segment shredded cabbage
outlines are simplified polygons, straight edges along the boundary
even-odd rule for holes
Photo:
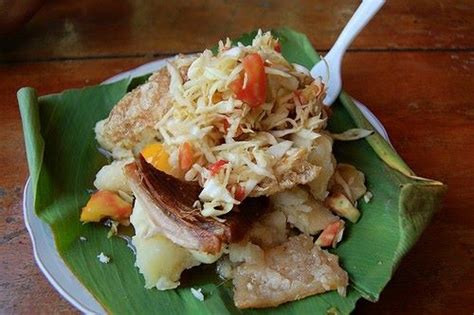
[[[173,103],[170,109],[156,125],[160,140],[169,152],[171,166],[179,170],[179,148],[185,141],[193,146],[195,163],[183,176],[185,180],[198,182],[204,187],[200,195],[200,209],[203,215],[216,217],[229,212],[239,201],[235,195],[239,189],[247,196],[264,180],[279,181],[275,171],[275,166],[297,148],[312,149],[315,140],[320,136],[319,132],[326,126],[326,118],[322,111],[322,101],[325,86],[319,81],[315,81],[309,76],[309,71],[300,65],[290,64],[275,48],[278,43],[269,32],[263,34],[260,30],[250,46],[239,43],[234,47],[229,39],[219,43],[218,52],[214,56],[210,50],[191,57],[178,56],[173,62],[168,63],[167,68],[171,79],[169,88]],[[238,77],[243,78],[244,87],[249,84],[241,60],[250,53],[259,53],[265,63],[265,72],[267,80],[267,99],[260,107],[252,108],[244,102],[236,98],[230,86]],[[226,160],[225,166],[214,174],[209,171],[208,166],[220,160]]]

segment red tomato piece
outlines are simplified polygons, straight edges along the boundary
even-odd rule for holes
[[[281,44],[278,42],[277,42],[274,48],[275,51],[279,53],[281,53]]]
[[[212,176],[216,175],[228,162],[229,161],[223,160],[219,160],[216,162],[211,164],[207,167],[210,171]]]
[[[237,99],[241,100],[252,107],[257,107],[263,104],[266,98],[266,88],[267,82],[265,73],[264,62],[261,56],[257,53],[253,53],[246,56],[242,61],[245,74],[247,77],[247,82],[244,88],[244,78],[238,78],[229,85],[235,94]]]
[[[237,184],[235,188],[234,198],[239,201],[243,201],[244,200],[246,196],[245,193],[245,189],[241,186]]]
[[[336,238],[338,234],[344,227],[344,221],[340,220],[337,221],[332,223],[327,226],[321,233],[316,241],[316,244],[322,247],[327,247],[332,245],[334,246],[336,242]]]
[[[189,142],[185,142],[180,146],[179,153],[179,158],[180,168],[185,171],[189,170],[193,164],[194,162],[194,151],[193,147]]]
[[[225,133],[227,133],[228,129],[230,126],[230,124],[227,118],[224,118],[222,122],[223,124],[223,128]]]
[[[238,78],[229,84],[229,86],[236,96],[238,97],[239,94],[243,92],[242,91],[244,81],[242,77],[240,77]]]

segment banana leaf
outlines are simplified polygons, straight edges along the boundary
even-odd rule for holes
[[[108,312],[116,314],[296,314],[324,314],[329,311],[344,314],[351,313],[360,297],[376,302],[383,288],[391,278],[401,259],[417,240],[440,203],[445,187],[442,183],[417,177],[383,138],[376,133],[365,139],[349,142],[336,142],[334,148],[337,161],[351,163],[365,173],[368,188],[374,196],[370,203],[359,202],[362,218],[355,224],[348,223],[344,239],[334,251],[339,256],[342,266],[349,272],[350,284],[346,298],[331,292],[282,305],[274,309],[251,310],[237,310],[233,304],[231,283],[220,280],[215,274],[213,266],[199,267],[187,272],[181,285],[177,290],[161,291],[144,289],[144,280],[134,265],[134,256],[123,240],[118,238],[107,238],[107,229],[100,225],[79,223],[80,208],[86,203],[96,173],[107,161],[97,150],[93,129],[96,122],[106,117],[116,102],[128,91],[145,79],[125,79],[115,83],[68,90],[61,93],[38,97],[33,88],[23,88],[18,92],[28,163],[34,195],[34,206],[37,216],[50,225],[59,254],[74,274]],[[272,32],[280,38],[283,53],[288,60],[309,67],[320,59],[305,35],[283,27]],[[333,115],[328,123],[331,132],[341,132],[350,128],[373,128],[344,91],[333,108]],[[202,302],[192,296],[190,287],[201,287],[206,299]],[[112,259],[109,264],[100,264],[96,255],[103,252]],[[255,33],[242,35],[239,41],[248,44]],[[87,242],[80,242],[79,236],[87,237]]]

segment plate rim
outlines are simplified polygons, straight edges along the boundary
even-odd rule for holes
[[[56,291],[73,306],[84,314],[106,314],[98,302],[73,274],[58,253],[56,247],[51,230],[48,224],[42,221],[36,214],[33,207],[32,207],[33,195],[30,176],[28,176],[23,192],[23,219],[31,241],[35,262],[38,267],[47,280]],[[81,291],[94,300],[87,303],[94,302],[98,305],[94,305],[102,310],[99,311],[91,309],[78,299],[73,297],[69,290],[64,288],[64,279],[58,280],[55,274],[57,274],[59,270],[50,270],[43,261],[40,254],[41,250],[48,251],[41,248],[39,245],[38,237],[31,221],[30,214],[42,225],[46,228],[52,239],[45,239],[44,242],[52,242],[56,255],[52,256],[52,259],[56,259],[60,266],[70,273],[75,281],[76,289],[83,290]]]

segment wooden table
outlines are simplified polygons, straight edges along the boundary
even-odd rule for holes
[[[419,175],[440,180],[448,184],[449,190],[442,208],[417,244],[404,260],[377,304],[361,301],[356,313],[389,314],[472,314],[474,310],[474,23],[474,0],[390,0],[355,42],[344,60],[344,84],[347,91],[368,106],[383,121],[398,152]],[[267,28],[286,25],[308,34],[315,47],[322,53],[329,48],[357,5],[357,1],[268,1],[159,1],[87,0],[83,1],[49,1],[21,31],[1,41],[0,62],[0,215],[0,313],[20,314],[33,313],[73,313],[77,312],[51,287],[34,263],[31,244],[22,219],[22,190],[28,175],[20,120],[15,93],[21,86],[33,86],[42,94],[57,92],[67,88],[96,84],[113,75],[160,57],[181,52],[195,52],[212,45],[225,36],[233,37],[258,27]]]

